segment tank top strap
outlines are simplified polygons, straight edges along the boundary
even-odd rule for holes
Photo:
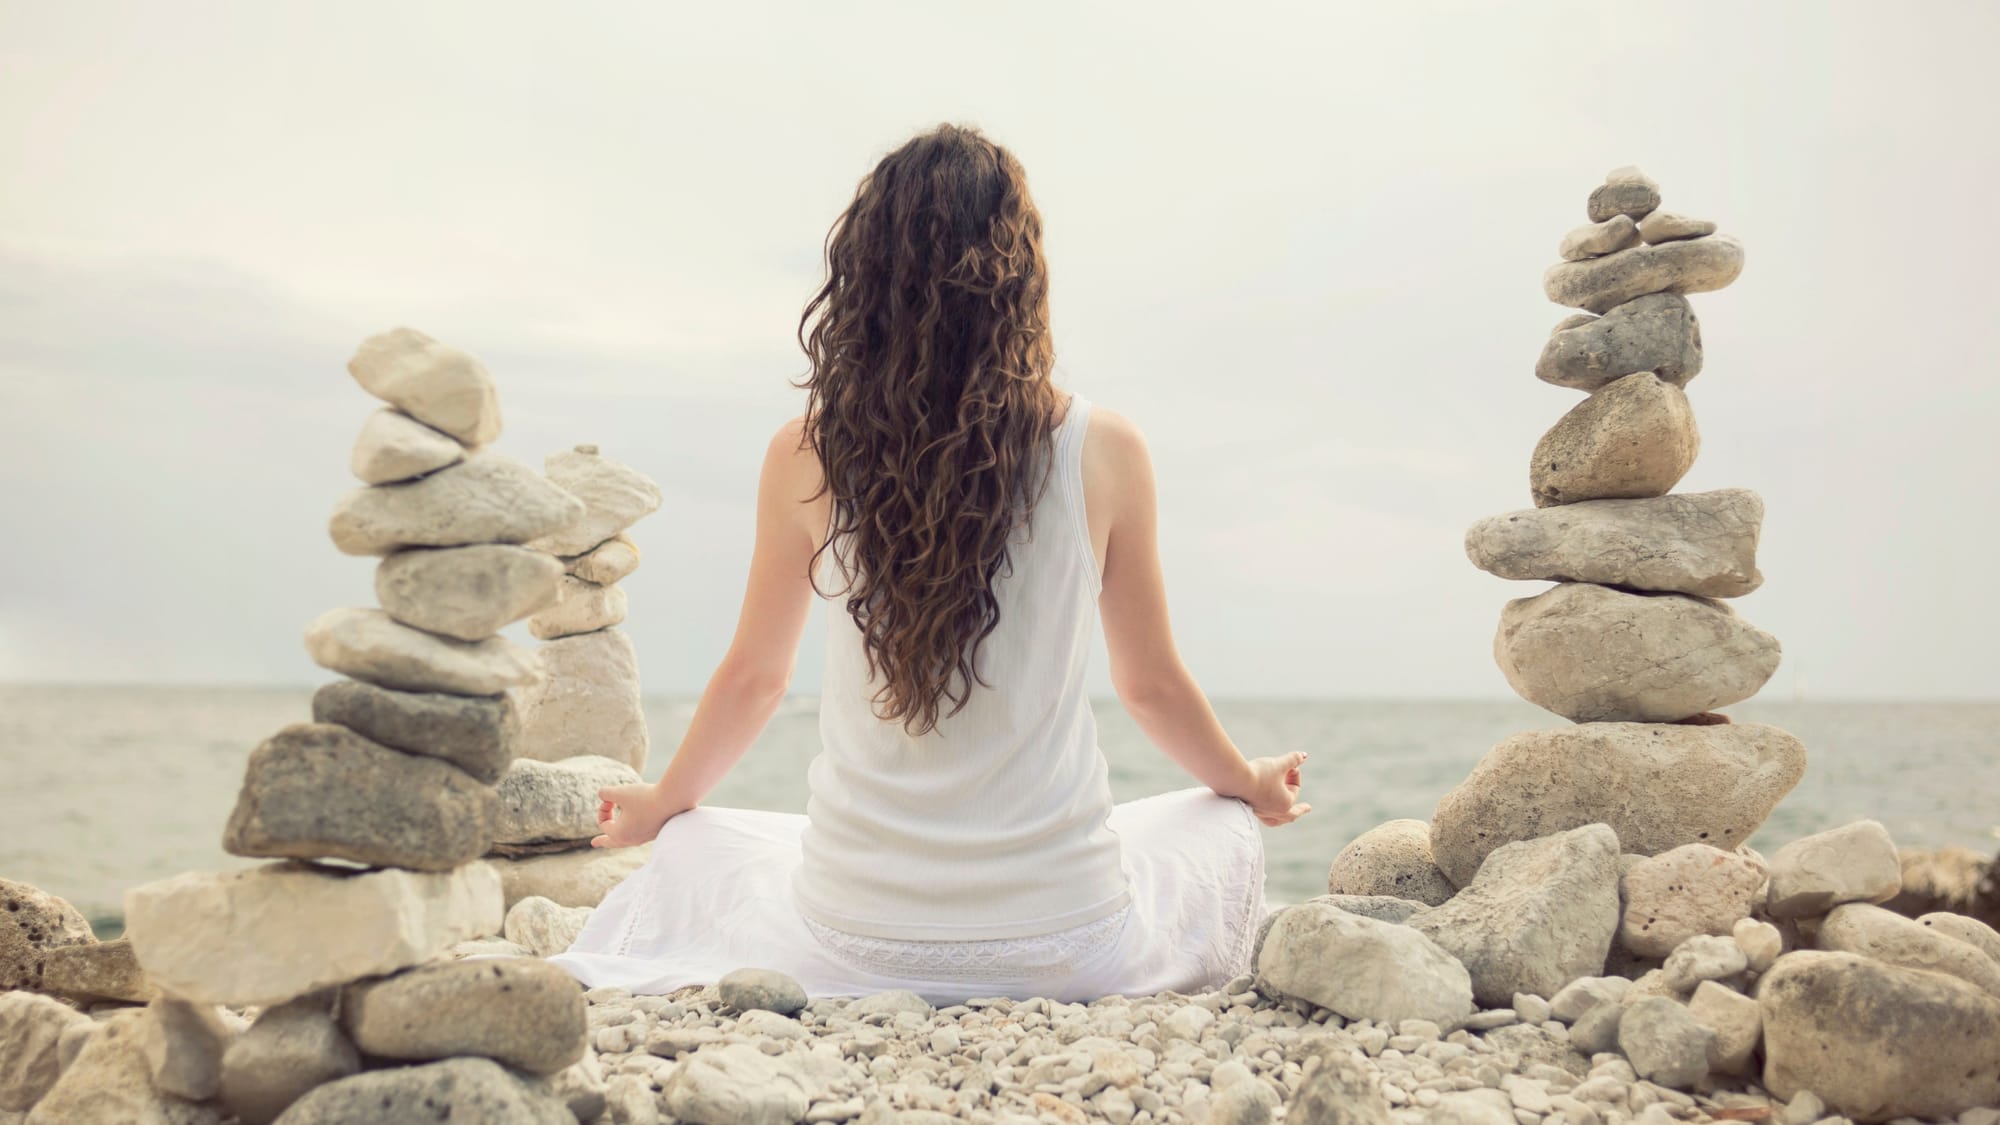
[[[1070,533],[1077,546],[1092,596],[1101,593],[1102,581],[1090,535],[1085,503],[1081,461],[1091,402],[1081,394],[1075,391],[1061,426],[1055,449],[1064,507],[1069,515]]]

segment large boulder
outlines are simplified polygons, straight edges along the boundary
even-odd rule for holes
[[[1256,969],[1261,983],[1282,993],[1329,1009],[1347,1018],[1394,1022],[1406,1019],[1426,1019],[1443,1026],[1453,1026],[1472,1013],[1473,985],[1465,967],[1423,934],[1408,926],[1361,917],[1325,903],[1302,903],[1280,911],[1258,954]]]
[[[521,730],[520,712],[512,692],[492,697],[398,691],[352,680],[341,680],[322,686],[312,697],[313,722],[342,725],[371,741],[410,754],[426,755],[448,762],[484,783],[493,784],[503,776],[518,747]]]
[[[2000,998],[1947,974],[1893,965],[1849,953],[1803,951],[1785,955],[1759,983],[1757,993],[1764,1031],[1764,1086],[1784,1100],[1810,1089],[1834,1112],[1866,1123],[1899,1117],[1946,1118],[1966,1109],[2000,1102]]]
[[[58,1045],[66,1031],[90,1026],[91,1020],[84,1014],[52,998],[25,991],[0,991],[0,1112],[21,1113],[33,1107],[55,1083],[61,1071]]]
[[[617,884],[644,866],[651,854],[652,842],[632,847],[583,849],[521,858],[489,858],[484,862],[500,874],[506,908],[511,910],[519,901],[538,896],[565,907],[596,907]]]
[[[1772,855],[1766,911],[1773,918],[1798,918],[1823,914],[1841,904],[1853,902],[1876,903],[1890,900],[1901,888],[1901,866],[1893,840],[1880,821],[1863,820],[1789,842]]]
[[[1682,387],[1702,370],[1703,348],[1698,322],[1687,299],[1678,294],[1661,293],[1644,296],[1611,309],[1603,316],[1565,319],[1551,335],[1536,366],[1536,375],[1545,382],[1592,392],[1629,374],[1651,371],[1665,381]]]
[[[391,408],[384,408],[371,415],[358,436],[350,458],[351,472],[366,484],[386,484],[412,479],[461,461],[467,452],[456,439],[417,421],[408,415]]]
[[[318,665],[352,678],[400,691],[495,696],[509,689],[534,684],[542,673],[536,655],[497,635],[474,643],[439,636],[402,625],[380,609],[342,608],[326,612],[309,626],[305,635],[307,651]]]
[[[26,883],[0,879],[0,989],[43,989],[44,955],[50,949],[93,943],[96,938],[87,920],[68,902]]]
[[[1481,569],[1507,579],[1591,583],[1634,590],[1690,594],[1713,598],[1737,597],[1755,591],[1763,581],[1756,563],[1764,506],[1757,494],[1744,488],[1709,492],[1673,494],[1653,498],[1592,500],[1554,507],[1516,511],[1478,522],[1466,534],[1465,547],[1470,560]]]
[[[327,986],[400,969],[431,957],[456,942],[499,931],[504,917],[499,877],[488,864],[474,863],[441,874],[390,869],[348,873],[283,862],[239,871],[190,873],[133,888],[125,896],[127,934],[144,969],[164,990],[188,1000],[234,1006],[274,1004]]]
[[[1558,262],[1544,273],[1544,290],[1550,301],[1600,314],[1646,294],[1665,292],[1684,294],[1717,290],[1731,284],[1740,274],[1745,260],[1742,242],[1726,234],[1638,246],[1586,260]]]
[[[1423,820],[1403,819],[1384,823],[1352,840],[1334,859],[1328,873],[1328,890],[1331,895],[1382,896],[1436,905],[1448,900],[1457,890],[1436,866],[1430,851],[1430,825]]]
[[[599,833],[599,788],[638,783],[641,776],[627,764],[594,754],[586,754],[552,763],[525,758],[514,763],[497,786],[498,808],[493,840],[506,844],[523,844],[563,840],[587,840]]]
[[[1821,950],[1852,953],[1903,967],[1943,972],[1963,980],[2000,997],[2000,965],[1976,946],[1950,936],[1920,922],[1867,903],[1849,903],[1833,908],[1818,925],[1814,944]]]
[[[550,641],[538,649],[544,679],[522,692],[523,728],[520,756],[545,761],[555,761],[595,753],[643,770],[649,745],[635,649],[627,633],[613,628]]]
[[[1650,856],[1690,843],[1705,843],[1728,851],[1744,843],[1804,775],[1807,751],[1797,738],[1773,726],[1750,723],[1711,726],[1594,723],[1568,728],[1523,732],[1498,743],[1462,783],[1443,797],[1432,817],[1432,849],[1441,870],[1459,886],[1470,881],[1489,852],[1502,845],[1596,823],[1609,824],[1627,853]]]
[[[466,1057],[421,1065],[369,1071],[322,1085],[298,1100],[277,1119],[278,1125],[347,1125],[354,1122],[468,1121],[489,1125],[573,1125],[576,1120],[562,1100],[538,1085],[524,1080],[488,1058]]]
[[[564,576],[562,563],[544,553],[506,544],[482,544],[451,548],[414,548],[393,552],[376,567],[375,589],[382,608],[399,622],[429,632],[466,641],[482,641],[510,623],[554,605]]]
[[[580,445],[571,450],[548,455],[544,462],[548,480],[584,503],[585,511],[580,519],[535,541],[534,546],[555,555],[576,557],[608,541],[660,507],[663,495],[652,480],[631,468],[601,456],[596,445]]]
[[[520,463],[491,452],[478,452],[460,462],[413,481],[354,489],[340,499],[330,522],[330,534],[337,548],[348,555],[385,555],[398,548],[424,546],[445,547],[484,543],[524,543],[573,523],[583,515],[582,503]]]
[[[497,439],[502,425],[495,384],[483,364],[469,353],[442,344],[427,335],[405,326],[366,338],[348,363],[349,372],[365,391],[401,409],[406,414],[469,445],[483,445]]]
[[[370,865],[443,872],[484,855],[493,840],[500,806],[494,789],[440,759],[413,755],[379,746],[340,725],[301,722],[278,731],[251,754],[236,804],[224,830],[224,849],[234,855],[270,858],[339,858]]]
[[[1613,830],[1600,822],[1541,838],[1505,844],[1487,855],[1476,876],[1451,901],[1413,917],[1407,925],[1429,937],[1464,964],[1470,974],[1475,997],[1486,1007],[1506,1007],[1517,992],[1551,998],[1574,979],[1602,975],[1619,919],[1619,841]]]
[[[1531,458],[1529,477],[1532,497],[1538,508],[1596,499],[1657,497],[1668,493],[1692,467],[1700,448],[1699,431],[1684,391],[1649,372],[1640,372],[1615,379],[1571,409],[1538,441]]]
[[[1622,916],[1619,929],[1619,947],[1641,958],[1665,958],[1689,938],[1700,935],[1731,936],[1737,922],[1749,916],[1766,878],[1765,866],[1750,856],[1701,844],[1687,844],[1653,857],[1641,858],[1626,867],[1621,879]]]
[[[342,993],[341,1022],[357,1046],[370,1056],[421,1061],[468,1055],[490,1058],[527,1072],[549,1076],[577,1062],[588,1047],[587,1005],[578,981],[560,967],[532,958],[484,958],[427,965],[386,978],[350,984]]]
[[[1773,676],[1783,654],[1777,638],[1743,621],[1725,603],[1681,594],[1634,594],[1590,583],[1567,582],[1536,596],[1509,601],[1503,610],[1494,643],[1494,656],[1508,682],[1525,700],[1577,722],[1674,722],[1742,701],[1754,695]]]
[[[221,1104],[247,1125],[267,1125],[298,1099],[321,1085],[354,1075],[360,1070],[360,1055],[331,1012],[335,994],[329,989],[264,1009],[246,1032],[231,1043],[223,1055],[220,1082]]]
[[[619,624],[625,620],[628,612],[628,596],[621,587],[588,582],[574,577],[563,576],[555,602],[529,619],[529,632],[538,639],[549,640],[588,633]]]

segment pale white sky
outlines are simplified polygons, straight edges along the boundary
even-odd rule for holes
[[[1528,451],[1578,394],[1537,382],[1532,364],[1562,310],[1541,296],[1540,276],[1606,169],[1636,162],[1662,182],[1667,209],[1714,219],[1748,245],[1742,280],[1696,300],[1709,360],[1690,388],[1705,447],[1683,490],[1750,486],[1767,499],[1765,588],[1736,606],[1786,643],[1771,695],[1993,698],[2000,409],[1992,191],[2000,179],[2000,5],[1815,3],[1072,4],[0,3],[0,680],[317,682],[298,634],[325,607],[371,602],[371,563],[338,555],[324,533],[354,433],[372,406],[342,367],[362,336],[404,322],[482,355],[499,378],[508,427],[497,447],[523,461],[586,440],[659,479],[667,506],[635,531],[648,559],[627,586],[649,691],[697,692],[730,639],[745,576],[758,455],[773,429],[803,404],[796,318],[819,278],[820,242],[862,174],[910,133],[944,119],[976,124],[1021,156],[1048,227],[1061,383],[1137,420],[1155,450],[1172,615],[1183,656],[1212,696],[1505,696],[1489,650],[1502,601],[1540,588],[1481,575],[1462,556],[1466,526],[1528,503]],[[814,621],[794,689],[816,691],[824,633]],[[1100,641],[1093,686],[1109,692]]]

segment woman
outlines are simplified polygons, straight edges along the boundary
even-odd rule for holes
[[[1156,545],[1154,485],[1145,442],[1130,420],[1055,387],[1041,224],[1018,161],[976,130],[947,124],[909,140],[868,175],[826,242],[827,281],[806,308],[798,333],[811,363],[808,408],[771,439],[762,469],[755,554],[736,636],[661,780],[602,790],[600,847],[656,842],[649,863],[612,891],[559,962],[585,983],[659,994],[746,966],[782,970],[816,997],[909,988],[936,1004],[999,995],[1070,1000],[1213,988],[1244,971],[1265,904],[1259,824],[1285,825],[1311,809],[1297,800],[1304,752],[1247,761],[1227,737],[1173,647]],[[803,816],[699,805],[761,730],[784,695],[813,596],[828,597],[829,633],[820,717],[823,748],[809,768],[810,799]],[[1114,806],[1083,681],[1090,643],[1100,612],[1117,694],[1148,736],[1203,786]]]

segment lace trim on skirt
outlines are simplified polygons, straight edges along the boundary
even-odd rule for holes
[[[840,931],[803,916],[801,920],[828,952],[854,967],[892,977],[923,977],[968,981],[1015,981],[1025,977],[1064,975],[1078,970],[1114,948],[1132,911],[1130,903],[1104,918],[1056,933],[1020,938],[964,941],[915,941],[879,938]]]

